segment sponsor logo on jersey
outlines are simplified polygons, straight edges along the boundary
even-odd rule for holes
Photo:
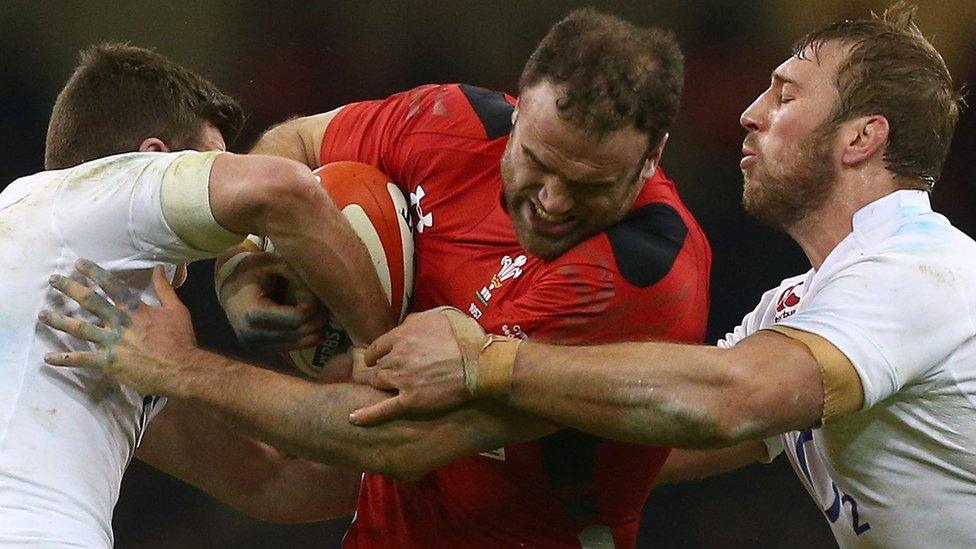
[[[418,185],[414,192],[409,193],[409,199],[414,219],[413,227],[415,232],[419,233],[423,233],[425,229],[433,226],[433,217],[432,212],[424,212],[423,207],[421,203],[426,194],[422,186]]]
[[[775,321],[778,322],[790,316],[795,313],[796,308],[800,301],[800,297],[797,293],[798,289],[803,285],[803,281],[791,286],[784,291],[777,302]]]

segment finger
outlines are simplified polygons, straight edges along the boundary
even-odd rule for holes
[[[137,309],[142,303],[141,299],[128,288],[122,280],[102,268],[92,261],[85,259],[78,259],[75,263],[75,267],[77,271],[94,281],[116,305],[130,311]]]
[[[327,323],[327,320],[323,317],[314,317],[316,318],[309,319],[299,327],[298,331],[303,337],[310,334],[322,334]]]
[[[92,342],[98,344],[105,344],[113,340],[112,333],[91,323],[80,320],[47,310],[43,310],[38,314],[38,319],[43,323],[55,329],[69,334],[79,339]]]
[[[101,370],[101,362],[97,357],[95,353],[84,351],[76,351],[72,352],[55,352],[44,354],[44,362],[50,365],[55,366],[78,368],[85,368],[97,370]]]
[[[162,306],[183,306],[182,302],[177,295],[175,290],[166,277],[165,271],[162,266],[157,265],[153,270],[152,280],[155,292]]]
[[[397,327],[392,330],[382,335],[372,342],[367,348],[364,355],[364,362],[367,367],[373,367],[378,359],[388,354],[392,349],[397,339]]]
[[[122,324],[123,313],[113,306],[110,302],[90,288],[81,283],[56,273],[50,277],[49,282],[51,286],[75,301],[86,310],[112,325]]]
[[[386,399],[370,406],[358,409],[352,412],[349,417],[349,421],[355,425],[364,427],[374,425],[404,416],[407,410],[402,401],[402,396],[399,395]]]
[[[320,344],[324,341],[324,336],[320,333],[313,333],[302,336],[298,341],[288,344],[284,350],[289,350],[287,351],[304,349],[316,346]]]
[[[277,304],[269,300],[262,300],[261,308],[249,311],[245,315],[245,322],[250,326],[261,329],[298,329],[305,320],[305,315],[295,307],[286,305]]]

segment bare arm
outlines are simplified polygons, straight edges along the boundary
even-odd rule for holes
[[[275,243],[277,250],[347,330],[355,343],[366,344],[393,326],[392,319],[384,307],[362,307],[362,303],[384,303],[385,299],[380,283],[364,245],[308,168],[292,161],[269,156],[222,154],[215,160],[210,176],[210,199],[213,216],[221,227],[238,234],[259,234],[269,236]]]
[[[384,400],[388,395],[369,386],[349,384],[321,384],[265,370],[197,348],[188,312],[169,285],[161,268],[154,269],[153,285],[162,306],[153,308],[139,301],[119,280],[90,262],[78,261],[77,269],[98,284],[115,301],[114,305],[87,286],[61,275],[52,276],[52,285],[100,319],[102,326],[46,311],[39,318],[48,325],[95,344],[97,350],[50,354],[44,357],[48,364],[91,368],[143,393],[157,394],[185,401],[288,453],[321,462],[357,470],[366,470],[403,478],[415,478],[429,470],[465,456],[538,437],[556,430],[548,422],[523,417],[493,402],[474,403],[444,416],[425,420],[399,420],[369,429],[350,424],[347,417],[353,409]]]
[[[287,120],[265,132],[251,150],[251,154],[265,154],[285,157],[300,162],[313,169],[322,165],[320,155],[323,138],[329,124],[342,107],[340,107],[329,112]]]
[[[720,447],[819,424],[824,400],[819,364],[803,345],[777,333],[763,331],[750,336],[731,349],[658,343],[629,343],[595,347],[561,347],[526,342],[518,352],[508,403],[514,407],[566,425],[611,438],[648,444],[695,448]]]
[[[200,489],[254,517],[274,522],[289,523],[307,522],[351,515],[355,509],[361,472],[319,464],[302,459],[286,457],[270,446],[234,433],[224,424],[183,402],[171,400],[149,426],[136,456],[143,461]]]
[[[534,439],[554,431],[555,427],[544,421],[529,418],[491,402],[476,402],[437,418],[423,420],[401,419],[371,429],[355,426],[348,422],[348,413],[357,408],[384,400],[389,394],[358,384],[319,384],[261,369],[210,353],[197,350],[181,359],[183,366],[171,370],[174,374],[167,383],[153,389],[158,393],[189,401],[251,435],[287,452],[320,462],[408,479],[417,478],[428,471],[457,459],[513,443]]]
[[[351,419],[358,424],[372,424],[410,412],[446,410],[474,396],[493,396],[524,412],[604,437],[650,445],[696,448],[720,447],[819,424],[823,409],[824,395],[820,365],[805,343],[775,332],[760,331],[727,350],[714,347],[642,342],[583,347],[558,346],[526,341],[513,353],[511,339],[456,338],[465,326],[477,327],[472,319],[440,310],[410,316],[402,325],[377,339],[366,351],[366,369],[359,379],[379,388],[398,391],[398,395],[368,409],[357,410]]]

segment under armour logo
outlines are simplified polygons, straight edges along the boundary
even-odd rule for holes
[[[424,232],[425,227],[432,227],[433,222],[432,213],[424,213],[421,201],[426,194],[422,186],[417,185],[415,192],[410,192],[410,203],[415,219],[414,228],[416,232],[420,233]]]

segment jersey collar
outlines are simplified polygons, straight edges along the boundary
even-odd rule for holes
[[[896,191],[870,203],[853,214],[853,232],[860,232],[869,231],[896,217],[905,217],[932,212],[929,193],[921,190],[905,189]]]

